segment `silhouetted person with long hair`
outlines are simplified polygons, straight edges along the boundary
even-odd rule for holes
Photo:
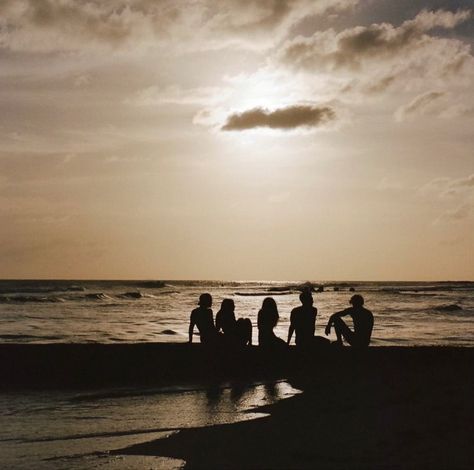
[[[368,347],[373,329],[374,319],[373,315],[370,311],[363,307],[364,303],[364,298],[360,295],[356,294],[351,297],[350,301],[351,307],[333,314],[329,320],[325,330],[326,335],[330,334],[332,325],[334,327],[337,338],[337,343],[342,346],[344,340],[353,347],[362,348]],[[354,330],[353,332],[341,318],[349,315],[353,321]]]
[[[293,309],[290,316],[290,324],[287,342],[289,345],[294,332],[296,333],[295,343],[299,347],[304,347],[311,346],[314,342],[315,325],[317,313],[317,309],[313,305],[313,298],[310,290],[306,289],[299,296],[302,305]]]
[[[191,312],[189,330],[189,343],[192,343],[194,326],[197,326],[200,334],[200,339],[201,343],[206,344],[214,343],[217,338],[217,332],[214,324],[213,313],[211,308],[212,304],[212,297],[209,293],[200,294],[199,301],[199,307],[195,309]]]
[[[222,331],[224,340],[228,345],[235,346],[244,346],[252,343],[252,325],[249,319],[245,319],[241,318],[236,321],[235,312],[235,305],[233,299],[223,299],[220,310],[216,313],[216,329],[218,332]]]
[[[224,335],[232,335],[235,333],[236,325],[237,321],[235,315],[235,305],[233,299],[224,299],[221,304],[220,310],[216,313],[216,329],[219,333],[221,330]]]
[[[277,305],[274,299],[270,297],[268,297],[263,300],[262,306],[258,313],[258,336],[259,346],[266,349],[280,349],[286,347],[286,345],[284,341],[276,336],[273,330],[278,323],[279,317]]]

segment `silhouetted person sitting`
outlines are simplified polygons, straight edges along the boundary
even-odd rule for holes
[[[216,329],[218,332],[222,331],[225,342],[229,345],[234,346],[244,346],[247,344],[252,342],[252,325],[249,319],[243,319],[243,318],[236,320],[235,315],[235,305],[233,299],[224,299],[222,302],[221,307],[216,316]]]
[[[262,306],[258,314],[258,336],[259,346],[266,349],[281,349],[287,347],[284,341],[276,336],[273,330],[278,323],[279,317],[277,305],[274,299],[270,297],[268,297],[263,300]]]
[[[364,299],[361,295],[355,294],[350,300],[351,307],[339,312],[333,314],[329,320],[325,330],[326,335],[330,334],[332,325],[334,327],[337,338],[337,343],[342,346],[343,344],[343,339],[349,344],[354,347],[363,348],[368,347],[371,337],[374,321],[373,315],[370,311],[363,307],[364,303]],[[341,317],[347,316],[350,315],[353,321],[354,331],[350,329]]]
[[[313,298],[310,290],[305,289],[299,296],[302,305],[293,309],[290,316],[290,325],[288,335],[287,344],[290,344],[291,339],[294,332],[296,333],[296,337],[295,342],[298,347],[306,347],[314,344],[315,322],[316,322],[317,310],[313,305]]]
[[[194,326],[197,326],[200,334],[200,339],[201,343],[206,344],[214,343],[217,339],[217,332],[214,324],[213,313],[211,309],[212,303],[212,297],[209,293],[200,294],[199,303],[199,307],[195,309],[191,312],[189,330],[189,343],[192,343]]]

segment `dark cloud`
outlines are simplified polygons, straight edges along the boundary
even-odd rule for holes
[[[470,18],[471,12],[467,10],[452,12],[442,10],[434,11],[423,10],[414,19],[405,21],[400,26],[396,27],[388,23],[373,24],[369,26],[359,26],[347,29],[337,34],[334,30],[317,32],[310,37],[298,37],[287,42],[279,54],[279,60],[287,64],[300,68],[315,69],[325,67],[330,69],[347,68],[359,68],[363,62],[371,60],[390,60],[396,58],[400,59],[402,53],[409,52],[422,48],[430,43],[430,37],[426,33],[436,28],[451,29]],[[466,60],[469,55],[468,47],[464,44],[453,40],[452,44],[459,46],[451,51],[454,55],[453,59],[456,63],[456,69],[460,67],[461,54]]]
[[[338,11],[354,4],[360,0],[323,0],[316,2],[312,0],[223,0],[219,2],[212,0],[158,0],[1,0],[0,5],[0,47],[16,50],[57,50],[80,49],[87,45],[120,46],[126,44],[135,46],[145,43],[158,45],[162,42],[179,42],[193,48],[204,48],[209,45],[213,49],[226,46],[230,40],[250,44],[255,48],[283,38],[291,27],[309,15],[320,15],[328,11]]]
[[[239,131],[262,127],[287,130],[302,127],[318,127],[336,119],[336,113],[331,107],[325,106],[319,107],[304,105],[296,105],[282,108],[271,111],[261,108],[256,108],[239,113],[236,113],[229,116],[226,123],[222,126],[222,130],[229,131]]]

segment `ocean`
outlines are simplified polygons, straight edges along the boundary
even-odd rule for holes
[[[156,388],[111,388],[94,390],[0,391],[0,468],[70,469],[181,468],[183,461],[164,458],[110,455],[110,451],[165,436],[180,429],[259,418],[263,414],[250,411],[257,406],[272,403],[300,392],[284,381],[255,383],[178,383]],[[256,318],[263,299],[273,295],[278,305],[280,320],[275,330],[277,335],[286,340],[291,309],[299,304],[298,297],[302,282],[144,281],[33,281],[0,281],[0,343],[106,343],[129,342],[187,342],[189,315],[203,292],[212,293],[216,313],[223,298],[234,298],[237,317],[249,317],[254,325],[253,340],[257,344]],[[375,321],[372,344],[403,346],[419,345],[474,346],[474,282],[413,283],[403,282],[314,282],[321,292],[313,293],[317,310],[316,335],[323,335],[325,324],[332,313],[347,307],[354,292],[364,296],[367,307],[374,313]]]
[[[254,345],[257,341],[256,318],[265,296],[273,296],[278,304],[280,320],[274,332],[286,340],[291,309],[299,304],[298,296],[301,283],[296,282],[152,281],[0,281],[0,342],[28,343],[75,342],[187,342],[190,311],[196,307],[200,293],[209,292],[213,297],[214,314],[224,298],[234,298],[236,317],[248,317],[254,326],[253,335]],[[364,296],[366,307],[374,313],[375,322],[372,345],[437,345],[474,346],[474,282],[440,282],[436,283],[404,282],[312,282],[324,290],[314,294],[314,301],[317,308],[316,335],[324,335],[324,328],[330,315],[349,306],[348,301],[354,292]]]

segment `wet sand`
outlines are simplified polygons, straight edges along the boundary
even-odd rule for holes
[[[329,352],[318,357],[300,356],[288,380],[294,386],[302,389],[304,393],[278,403],[266,409],[272,415],[253,421],[195,429],[183,430],[165,439],[152,441],[118,450],[116,454],[167,456],[186,460],[186,468],[310,468],[343,469],[351,468],[402,469],[471,469],[474,465],[474,447],[471,442],[474,431],[473,382],[474,349],[462,348],[373,348],[360,355],[348,348]]]

